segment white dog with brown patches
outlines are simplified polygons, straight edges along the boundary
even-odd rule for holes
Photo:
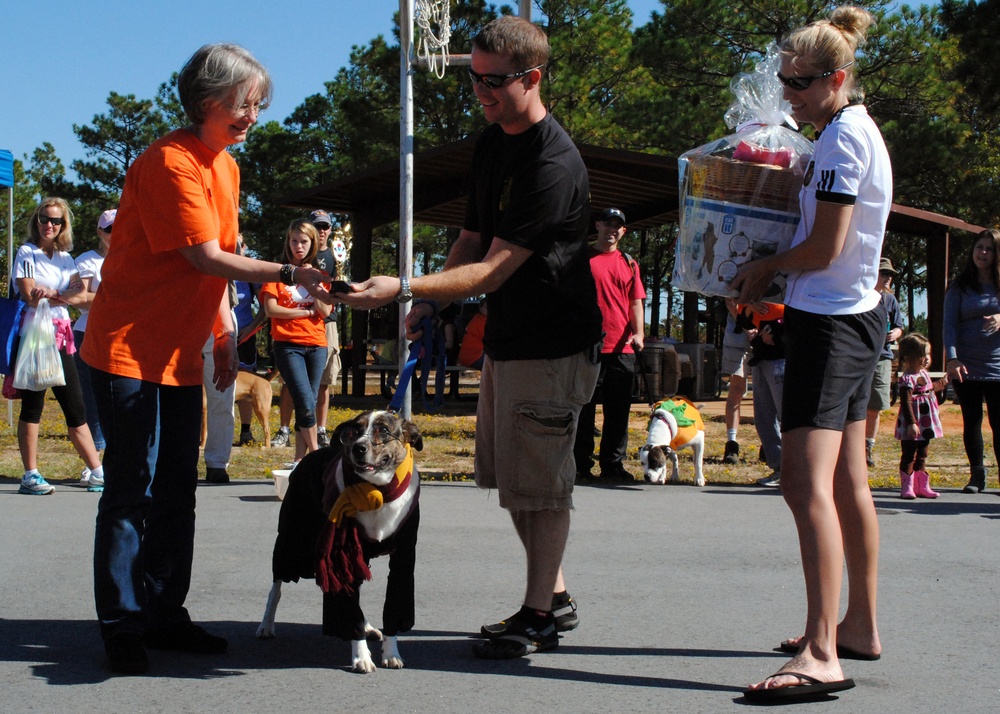
[[[704,425],[701,415],[693,403],[682,397],[675,397],[670,400],[664,400],[655,405],[648,429],[647,443],[640,449],[639,456],[643,468],[645,480],[655,484],[666,484],[667,459],[672,462],[672,482],[679,481],[678,457],[677,452],[683,449],[692,449],[695,472],[695,482],[698,487],[706,485],[703,473]]]
[[[323,634],[351,640],[352,671],[370,674],[376,667],[366,640],[370,635],[382,640],[382,667],[399,669],[405,665],[398,649],[397,634],[411,630],[414,623],[414,571],[419,511],[419,478],[411,450],[422,450],[422,439],[416,426],[387,411],[366,412],[338,426],[330,447],[308,454],[292,472],[279,515],[278,531],[272,563],[273,582],[257,637],[265,640],[275,636],[275,614],[283,583],[314,577],[323,590]],[[381,633],[369,624],[360,606],[359,589],[364,580],[371,579],[370,559],[389,554],[389,572]]]

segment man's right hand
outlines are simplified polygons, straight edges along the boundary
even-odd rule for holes
[[[356,309],[367,310],[377,308],[392,302],[400,292],[401,287],[399,278],[386,276],[373,276],[363,282],[351,285],[354,292],[343,296],[343,302]]]

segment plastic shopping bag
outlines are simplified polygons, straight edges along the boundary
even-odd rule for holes
[[[39,302],[30,318],[26,320],[21,332],[21,339],[16,362],[13,385],[17,390],[41,391],[51,387],[66,385],[60,354],[56,345],[55,330],[48,300],[43,298]]]

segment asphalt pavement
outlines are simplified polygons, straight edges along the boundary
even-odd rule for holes
[[[448,713],[530,711],[577,713],[619,711],[718,712],[745,705],[741,690],[779,668],[788,657],[772,650],[783,638],[801,633],[805,601],[796,537],[790,513],[776,490],[746,487],[650,486],[607,488],[578,486],[570,542],[564,564],[570,591],[579,604],[580,628],[565,634],[557,650],[511,661],[480,661],[470,651],[479,626],[515,612],[523,597],[524,561],[509,520],[493,494],[466,483],[424,483],[417,565],[417,624],[399,641],[406,668],[361,675],[350,672],[350,645],[320,635],[320,590],[311,582],[285,586],[277,615],[277,639],[263,642],[254,638],[270,585],[270,557],[280,505],[270,480],[199,486],[194,578],[187,605],[196,621],[231,641],[228,654],[214,657],[151,652],[151,673],[141,677],[114,676],[107,670],[94,614],[91,571],[94,515],[98,496],[67,484],[45,497],[18,496],[16,480],[0,480],[0,527],[6,547],[0,561],[0,694],[6,712],[142,712],[375,711]],[[993,489],[975,496],[946,490],[938,501],[901,501],[889,490],[876,492],[882,538],[879,607],[884,656],[877,662],[843,662],[845,672],[858,686],[827,701],[799,706],[830,712],[995,712],[1000,698],[997,674],[1000,500]],[[372,623],[379,625],[386,567],[380,559],[361,596]]]

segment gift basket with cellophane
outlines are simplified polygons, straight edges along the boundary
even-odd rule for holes
[[[753,72],[736,75],[731,84],[734,102],[724,117],[727,125],[734,133],[684,153],[679,159],[679,233],[676,249],[673,285],[679,289],[711,296],[737,297],[728,285],[744,263],[788,249],[799,220],[798,195],[804,173],[813,151],[812,142],[798,132],[776,73],[780,67],[780,53],[773,43]],[[763,298],[774,303],[783,301],[785,283],[779,274]]]

